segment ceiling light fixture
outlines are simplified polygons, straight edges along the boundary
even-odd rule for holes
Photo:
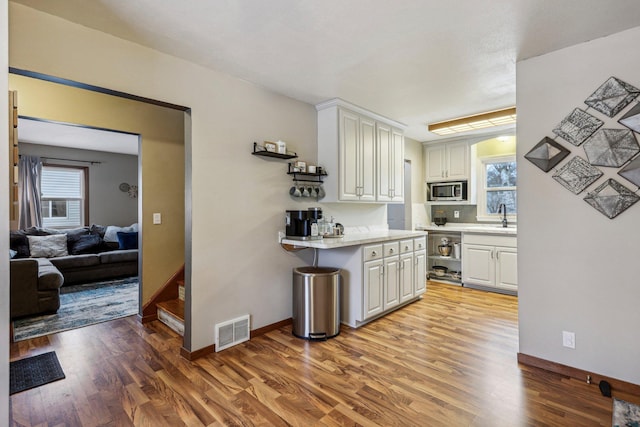
[[[516,122],[516,108],[512,107],[506,109],[498,110],[461,118],[449,120],[428,125],[428,130],[438,135],[446,135],[503,125],[511,124]]]

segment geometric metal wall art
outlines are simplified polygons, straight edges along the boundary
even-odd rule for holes
[[[535,165],[545,172],[547,172],[553,168],[571,152],[565,148],[554,140],[548,137],[545,137],[524,156],[526,158]]]
[[[588,138],[599,128],[603,125],[603,121],[593,116],[578,108],[576,108],[559,123],[553,130],[555,134],[576,146],[580,145]]]
[[[640,104],[636,104],[626,113],[622,117],[618,122],[630,129],[636,132],[640,133]]]
[[[616,217],[638,201],[640,197],[632,192],[624,186],[613,179],[608,179],[585,197],[584,200],[604,215],[611,219]]]
[[[640,183],[640,145],[635,135],[640,133],[640,101],[633,106],[629,105],[640,97],[640,89],[614,77],[610,77],[583,102],[595,111],[576,108],[569,114],[553,129],[553,133],[576,147],[582,146],[588,161],[577,154],[577,149],[567,149],[552,138],[545,137],[523,156],[546,173],[554,168],[553,178],[572,193],[579,194],[593,184],[596,188],[583,197],[588,204],[609,218],[614,218],[639,201]],[[608,178],[613,172],[608,172],[605,182],[599,185],[596,183],[605,173],[596,166],[618,168],[618,175],[637,187],[636,191],[631,190],[613,178]],[[576,155],[563,165],[558,167],[565,158],[572,153]],[[614,128],[602,128],[606,122]],[[600,113],[610,118],[603,118]]]
[[[619,171],[618,174],[624,178],[638,187],[640,187],[640,157],[639,156]]]
[[[574,194],[578,194],[603,175],[603,172],[588,163],[587,161],[580,157],[577,156],[572,158],[569,162],[559,169],[553,176],[553,178]]]
[[[611,77],[606,81],[594,92],[585,100],[586,104],[609,117],[613,117],[631,102],[640,94],[640,90],[629,84],[615,77]]]
[[[601,129],[596,132],[583,146],[586,155],[590,163],[597,166],[620,167],[640,152],[640,147],[634,136],[632,131],[627,129]]]

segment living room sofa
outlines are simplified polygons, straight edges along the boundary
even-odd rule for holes
[[[54,313],[60,308],[59,290],[63,283],[63,276],[57,268],[48,260],[44,258],[11,259],[10,266],[10,293],[11,297],[10,310],[11,319],[25,316],[43,313]]]
[[[51,229],[32,227],[28,229],[12,231],[10,235],[10,246],[13,257],[10,262],[11,300],[11,318],[44,313],[55,313],[60,306],[59,295],[61,286],[133,276],[138,274],[137,232],[131,231],[132,228],[93,226],[70,229]],[[135,248],[129,248],[121,243],[135,241]],[[123,237],[120,243],[112,241],[117,233],[118,238]],[[116,233],[113,229],[125,231]],[[105,238],[105,234],[112,235]]]

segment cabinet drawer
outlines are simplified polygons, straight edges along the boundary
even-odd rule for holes
[[[372,260],[381,259],[383,256],[383,247],[380,243],[380,245],[375,245],[367,246],[363,248],[364,254],[364,261],[368,261]]]
[[[387,256],[391,256],[399,254],[399,242],[395,242],[384,243],[383,246],[383,252],[385,257]]]
[[[413,240],[404,240],[400,241],[400,249],[401,253],[413,252],[414,248],[413,244]]]
[[[416,238],[412,241],[414,241],[414,250],[417,251],[421,250],[426,249],[426,237],[419,237],[421,238]]]

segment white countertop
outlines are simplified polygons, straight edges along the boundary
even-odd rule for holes
[[[423,237],[428,234],[424,231],[394,230],[379,230],[363,233],[351,233],[345,232],[345,236],[338,238],[326,238],[315,240],[306,240],[306,241],[287,239],[285,238],[281,240],[281,244],[286,244],[293,245],[297,247],[315,248],[322,249],[331,249],[343,247],[375,243],[408,238]]]
[[[490,234],[517,235],[517,227],[514,225],[509,225],[506,229],[500,225],[469,223],[448,223],[443,226],[438,226],[434,224],[416,227],[418,230],[431,231],[438,231],[445,232],[449,231],[453,232],[470,233]]]

